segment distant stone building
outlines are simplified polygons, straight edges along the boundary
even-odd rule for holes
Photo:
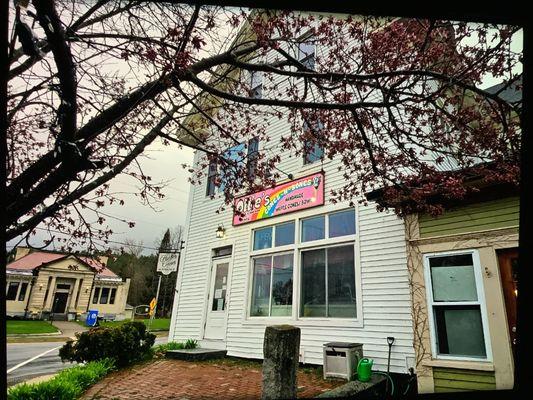
[[[55,319],[72,320],[78,317],[83,319],[88,309],[97,310],[104,318],[121,320],[125,318],[126,302],[131,279],[124,280],[106,267],[107,257],[92,258],[71,254],[43,251],[34,251],[26,247],[17,247],[15,260],[6,266],[6,306],[7,316],[37,319],[47,319],[51,317]]]

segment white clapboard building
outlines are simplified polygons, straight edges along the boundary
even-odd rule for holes
[[[215,213],[223,201],[219,194],[212,200],[209,195],[215,191],[212,180],[205,178],[200,185],[191,185],[186,224],[185,248],[180,259],[169,341],[182,341],[190,338],[197,339],[202,347],[225,349],[230,356],[261,359],[263,355],[263,338],[266,325],[290,324],[301,328],[300,362],[314,364],[323,364],[323,344],[330,342],[349,342],[362,343],[364,356],[374,359],[374,369],[387,370],[388,346],[387,337],[394,336],[390,365],[391,372],[406,373],[414,363],[413,334],[404,224],[394,213],[377,212],[375,204],[350,206],[346,203],[333,204],[329,201],[331,189],[341,187],[345,182],[337,160],[321,159],[321,150],[317,148],[303,158],[282,154],[279,169],[294,177],[280,180],[275,188],[236,199],[238,208],[245,212],[240,220],[229,206],[219,214]],[[263,151],[271,143],[275,143],[291,129],[286,119],[273,117],[268,126],[270,143],[255,143],[249,147]],[[301,44],[305,58],[313,57],[322,50],[304,41]],[[197,164],[203,154],[197,150],[194,160]]]

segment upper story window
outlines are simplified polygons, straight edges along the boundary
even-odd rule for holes
[[[356,233],[355,220],[355,209],[348,209],[348,210],[321,215],[303,219],[301,221],[301,241],[305,242],[350,235],[354,235]]]
[[[262,98],[263,75],[262,71],[252,71],[250,74],[250,97],[258,99]]]
[[[253,180],[255,176],[255,169],[257,164],[259,139],[255,137],[248,141],[248,147],[246,151],[245,144],[241,143],[226,150],[222,155],[229,163],[236,163],[241,168],[246,162],[247,173],[248,179]],[[206,196],[210,196],[223,191],[228,180],[232,178],[233,174],[232,168],[220,162],[211,161],[208,168]],[[216,180],[217,172],[219,172],[220,178],[220,184],[217,189],[215,181]]]
[[[462,253],[425,255],[426,279],[427,285],[428,303],[432,328],[432,347],[436,356],[442,358],[487,359],[487,344],[488,332],[486,324],[486,315],[482,286],[479,259],[476,250]]]
[[[280,246],[289,245],[294,243],[294,221],[289,222],[254,230],[253,243],[253,250],[261,250]]]
[[[324,155],[324,151],[323,147],[319,144],[317,140],[305,140],[304,143],[304,165],[311,164],[322,159]],[[303,127],[304,132],[310,131],[313,136],[318,139],[324,134],[324,128],[323,124],[320,120],[314,124],[309,124],[304,120]]]
[[[313,38],[309,37],[299,43],[298,44],[298,60],[307,68],[311,70],[315,70],[315,53],[316,47],[314,43],[313,44],[312,39]]]

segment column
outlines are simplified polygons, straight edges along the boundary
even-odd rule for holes
[[[52,278],[49,289],[48,294],[48,298],[46,299],[46,303],[44,309],[44,310],[51,311],[54,295],[55,294],[56,278],[55,276],[52,276]]]
[[[76,311],[76,298],[77,296],[80,283],[80,278],[76,279],[72,293],[69,306],[69,311]]]

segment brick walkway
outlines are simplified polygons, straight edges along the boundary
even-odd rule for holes
[[[228,359],[206,362],[189,362],[178,360],[168,360],[164,359],[152,362],[114,373],[92,387],[87,391],[83,399],[180,399],[184,400],[213,399],[219,400],[228,399],[256,399],[261,397],[261,363],[237,363]],[[325,391],[330,390],[346,382],[339,380],[325,381],[314,372],[307,373],[300,370],[298,374],[298,398],[312,398]]]

